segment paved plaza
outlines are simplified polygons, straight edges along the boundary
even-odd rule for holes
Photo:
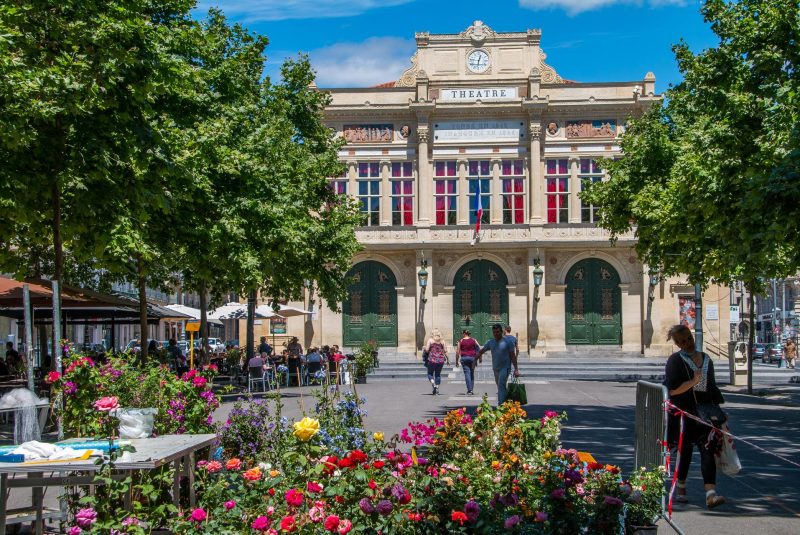
[[[744,469],[736,478],[718,474],[718,488],[731,502],[711,512],[705,509],[699,469],[699,454],[695,455],[688,483],[690,505],[676,504],[674,519],[686,534],[721,534],[758,533],[795,535],[800,531],[800,468],[787,464],[766,452],[773,452],[799,463],[797,445],[800,440],[800,384],[770,387],[768,395],[747,396],[742,389],[727,386],[724,390],[733,432],[767,451],[739,442],[737,446]],[[635,383],[554,380],[542,381],[526,377],[529,404],[525,407],[531,417],[539,417],[547,408],[567,412],[569,417],[562,435],[564,446],[590,452],[601,462],[620,465],[626,473],[632,469]],[[462,381],[443,382],[440,396],[432,396],[421,368],[420,380],[372,383],[357,386],[359,395],[366,397],[366,426],[370,431],[397,432],[410,421],[443,415],[450,409],[461,407],[474,408],[485,392],[493,402],[496,394],[487,374],[479,375],[474,396],[465,396]],[[291,418],[313,409],[314,399],[307,388],[284,390],[285,411]],[[222,421],[233,403],[225,402],[214,416]],[[661,520],[659,533],[672,533]]]

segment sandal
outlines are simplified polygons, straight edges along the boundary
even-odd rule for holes
[[[706,505],[709,510],[714,508],[725,503],[726,501],[725,497],[717,494],[715,492],[713,493],[707,494],[706,499]]]

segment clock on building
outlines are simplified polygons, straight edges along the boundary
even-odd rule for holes
[[[469,53],[467,60],[467,68],[474,73],[483,73],[489,68],[490,62],[489,56],[485,50],[477,49]]]

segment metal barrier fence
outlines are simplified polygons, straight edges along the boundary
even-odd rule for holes
[[[663,444],[666,440],[667,416],[664,403],[668,397],[668,391],[664,385],[643,381],[638,381],[637,386],[636,397],[634,458],[636,467],[651,467],[664,466],[664,457]]]
[[[643,381],[638,381],[636,394],[634,454],[635,467],[646,467],[652,469],[665,466],[669,477],[671,468],[669,464],[669,452],[667,444],[667,424],[668,414],[665,403],[668,398],[668,390],[664,385]],[[682,531],[672,520],[666,509],[666,491],[662,495],[662,510],[660,515],[679,535],[683,535]]]

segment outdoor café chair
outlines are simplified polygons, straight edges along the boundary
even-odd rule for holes
[[[254,383],[258,384],[259,381],[261,384],[261,391],[266,391],[267,382],[266,373],[261,366],[254,366],[249,368],[248,390],[252,392]]]

